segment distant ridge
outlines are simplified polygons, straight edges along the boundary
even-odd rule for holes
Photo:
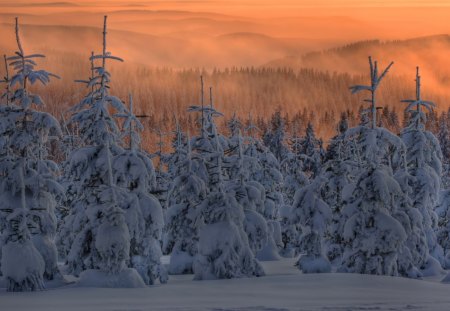
[[[11,2],[1,3],[0,1],[0,7],[79,7],[80,5],[76,3],[72,2],[35,2],[19,3]]]
[[[367,58],[369,55],[381,62],[385,62],[394,61],[393,74],[409,74],[411,70],[418,66],[422,67],[440,80],[448,80],[450,73],[450,38],[450,34],[438,34],[434,35],[417,37],[401,40],[371,40],[359,41],[324,50],[288,56],[268,62],[263,66],[276,67],[303,68],[311,68],[323,71],[330,71],[345,72],[357,74],[365,74],[367,70]]]

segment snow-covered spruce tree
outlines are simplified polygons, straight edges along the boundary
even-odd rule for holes
[[[67,120],[64,113],[61,113],[60,118],[60,122],[63,133],[62,139],[58,142],[60,150],[63,152],[63,158],[60,164],[63,172],[59,177],[59,181],[65,190],[65,200],[58,205],[57,212],[58,221],[67,216],[69,212],[69,208],[72,204],[72,200],[76,197],[76,185],[72,183],[69,176],[65,173],[69,171],[70,165],[70,154],[76,150],[82,147],[84,143],[81,137],[76,124]],[[95,78],[95,68],[94,51],[92,51],[90,60],[91,70],[90,80]],[[61,258],[65,257],[63,248],[59,248]],[[92,84],[90,88],[94,91],[97,85]],[[90,81],[78,81],[77,82],[87,83]]]
[[[231,149],[236,149],[237,147],[240,143],[241,135],[240,133],[242,128],[242,124],[240,120],[238,118],[235,113],[234,113],[232,118],[227,122],[227,127],[229,131],[230,136],[229,137],[229,145]]]
[[[352,194],[348,204],[344,207],[343,213],[347,215],[347,220],[344,227],[343,235],[345,246],[342,261],[338,269],[339,272],[385,275],[398,275],[398,261],[406,239],[406,233],[401,223],[391,215],[395,210],[395,202],[404,195],[399,185],[392,175],[392,170],[386,165],[374,163],[373,167],[361,175]]]
[[[192,138],[194,150],[204,160],[208,178],[208,195],[199,205],[194,216],[195,222],[200,222],[198,252],[194,261],[193,268],[196,280],[231,278],[258,276],[264,275],[264,271],[254,256],[250,248],[247,236],[244,230],[244,222],[245,216],[243,208],[231,193],[227,193],[223,179],[222,162],[224,155],[223,150],[226,143],[222,141],[223,136],[219,135],[213,117],[222,115],[211,106],[207,107],[201,106],[191,106],[188,111],[197,111],[202,113],[201,136]]]
[[[244,224],[245,215],[242,207],[231,194],[226,193],[223,187],[223,183],[220,178],[214,191],[213,189],[199,207],[201,221],[205,224],[200,228],[199,237],[198,253],[194,262],[193,268],[196,280],[234,278],[244,277],[263,276],[264,272],[258,261],[255,258],[250,248],[247,236],[243,228]]]
[[[373,62],[369,56],[371,86],[359,85],[350,87],[353,93],[365,90],[371,92],[371,99],[365,100],[371,104],[371,122],[365,122],[361,125],[347,130],[345,138],[354,141],[356,145],[356,160],[361,172],[350,197],[342,209],[342,216],[345,220],[342,235],[345,247],[342,260],[337,271],[346,272],[391,275],[398,275],[399,271],[398,262],[404,260],[405,241],[407,237],[404,227],[394,216],[397,211],[397,202],[402,202],[405,194],[393,175],[393,171],[403,168],[405,164],[405,146],[399,138],[387,130],[377,127],[376,102],[376,91],[381,81],[391,67],[392,63],[379,75],[377,62]]]
[[[280,171],[280,164],[273,154],[266,147],[262,152],[257,155],[261,166],[261,170],[254,180],[258,181],[265,189],[265,196],[263,216],[266,218],[273,242],[269,237],[268,244],[260,251],[261,259],[272,260],[279,259],[274,247],[282,248],[283,244],[282,245],[281,229],[279,221],[280,217],[280,210],[284,205],[283,196],[281,191],[283,184],[283,176]],[[267,254],[273,254],[269,257]]]
[[[276,260],[280,259],[277,248],[283,248],[280,221],[280,209],[284,206],[283,197],[281,191],[283,184],[283,176],[280,170],[280,165],[275,156],[271,153],[269,149],[256,139],[252,138],[244,151],[245,156],[256,158],[260,165],[251,165],[248,169],[250,173],[250,179],[258,182],[265,189],[264,206],[260,212],[266,219],[269,231],[269,238],[267,243],[259,253],[257,257],[261,260]]]
[[[445,256],[443,267],[447,269],[450,267],[450,190],[447,189],[440,192],[439,200],[439,204],[436,210],[439,217],[439,225],[437,233],[437,238],[440,246],[443,248]]]
[[[293,257],[297,255],[299,250],[298,245],[298,238],[300,235],[301,229],[299,225],[291,222],[292,207],[297,190],[305,186],[309,183],[309,179],[303,171],[303,162],[306,158],[302,155],[298,155],[295,151],[288,153],[285,159],[280,164],[284,179],[282,188],[283,200],[284,205],[280,209],[280,223],[282,239],[282,246],[280,250],[280,254],[285,257]]]
[[[170,174],[167,170],[167,163],[169,159],[169,155],[162,152],[165,145],[163,138],[168,133],[164,133],[161,128],[159,128],[154,130],[158,136],[157,147],[157,151],[151,157],[158,157],[158,162],[156,166],[155,173],[155,186],[152,193],[158,200],[163,208],[164,214],[168,207],[167,205],[168,201],[168,193],[170,186],[172,176]]]
[[[0,97],[0,104],[2,104],[8,106],[10,103],[13,96],[13,95],[10,84],[11,82],[11,77],[10,79],[8,60],[6,55],[3,56],[3,57],[5,68],[5,75],[1,81],[0,79],[0,83],[5,85],[5,88]]]
[[[343,227],[345,223],[346,219],[342,214],[342,210],[345,205],[350,193],[353,189],[358,167],[358,163],[354,159],[351,152],[348,149],[350,143],[343,138],[345,131],[333,138],[326,156],[327,159],[323,165],[319,175],[322,179],[326,180],[322,187],[320,196],[332,210],[332,218],[325,234],[324,242],[327,256],[329,260],[333,262],[341,259],[344,245],[342,236],[343,232]]]
[[[305,155],[300,155],[297,151],[300,147],[301,138],[297,134],[297,123],[295,120],[293,123],[292,135],[288,141],[290,148],[284,159],[280,163],[280,170],[283,176],[282,192],[283,198],[283,205],[281,206],[279,215],[280,217],[281,242],[280,253],[283,257],[293,257],[298,255],[298,242],[297,240],[300,235],[301,229],[299,225],[291,223],[290,218],[292,211],[292,207],[296,191],[309,183],[309,179],[303,170],[306,157]]]
[[[289,151],[284,142],[285,138],[285,122],[281,115],[281,111],[277,110],[272,116],[270,123],[270,127],[264,135],[263,139],[265,146],[269,148],[269,150],[273,153],[277,160],[281,162],[285,157]]]
[[[227,169],[229,179],[226,183],[226,191],[234,196],[239,204],[243,207],[245,216],[244,225],[244,229],[247,234],[251,250],[256,255],[268,242],[269,238],[267,224],[265,219],[260,212],[264,209],[265,190],[264,187],[256,181],[250,179],[250,172],[252,168],[259,166],[257,159],[244,155],[243,150],[243,146],[244,142],[239,130],[235,136],[237,147],[236,154],[224,158],[224,165]]]
[[[167,156],[165,162],[167,165],[167,172],[171,181],[173,181],[176,177],[180,175],[180,172],[183,166],[182,164],[185,160],[187,156],[187,152],[188,140],[185,133],[182,130],[178,120],[175,118],[176,127],[173,133],[174,135],[171,146],[172,146],[173,152]]]
[[[63,159],[60,164],[61,169],[63,173],[59,176],[58,180],[59,182],[65,190],[65,196],[62,202],[59,203],[57,207],[57,214],[58,222],[66,216],[68,215],[69,211],[68,207],[71,206],[73,200],[75,196],[75,190],[76,186],[70,180],[69,176],[64,173],[69,170],[70,164],[70,154],[77,149],[82,147],[82,141],[75,128],[71,127],[66,120],[62,113],[60,123],[62,129],[63,135],[62,139],[58,143],[58,148],[63,154]]]
[[[45,280],[51,280],[61,275],[57,266],[57,253],[54,239],[56,228],[55,207],[57,198],[63,195],[62,187],[56,182],[57,164],[47,159],[47,144],[51,136],[60,136],[61,132],[57,120],[47,113],[32,110],[32,105],[43,105],[42,99],[29,91],[28,86],[38,81],[46,85],[54,75],[44,70],[35,70],[35,59],[46,57],[39,54],[25,55],[20,38],[18,18],[16,18],[15,32],[18,49],[15,56],[5,58],[16,71],[11,78],[7,76],[4,81],[9,84],[4,95],[5,103],[0,109],[0,143],[1,147],[0,156],[1,175],[0,184],[0,230],[2,234],[1,269],[9,291],[30,291],[43,289]]]
[[[343,229],[346,219],[341,212],[347,201],[349,195],[354,186],[354,177],[351,173],[356,163],[349,159],[332,159],[334,160],[329,160],[323,164],[320,177],[328,181],[323,186],[320,196],[328,206],[330,206],[332,213],[331,220],[324,236],[324,246],[327,258],[332,262],[339,261],[342,257],[344,242],[342,235],[343,233]]]
[[[296,152],[305,156],[303,171],[310,177],[315,176],[320,169],[321,164],[324,153],[322,146],[322,142],[316,138],[312,124],[309,122],[306,129],[306,133],[304,137],[300,140],[295,149]]]
[[[206,168],[206,174],[204,175],[199,172],[200,177],[206,177],[206,183],[209,191],[217,190],[217,185],[222,175],[222,166],[218,166],[219,158],[222,159],[224,155],[224,150],[228,150],[228,139],[219,133],[214,118],[223,116],[223,114],[216,110],[213,106],[212,99],[209,106],[204,106],[203,91],[203,79],[201,76],[201,106],[192,105],[188,109],[189,112],[200,112],[201,116],[200,123],[200,135],[192,137],[191,142],[192,150],[201,156],[202,159]]]
[[[370,104],[370,108],[361,111],[362,120],[360,125],[356,127],[348,129],[345,133],[344,139],[353,143],[355,148],[352,152],[359,166],[363,170],[367,168],[373,167],[373,163],[380,164],[384,164],[390,167],[394,170],[404,167],[404,152],[405,147],[401,140],[396,135],[385,129],[377,126],[377,111],[376,92],[382,80],[386,75],[393,64],[393,61],[379,76],[377,61],[373,62],[369,56],[371,86],[361,85],[357,85],[350,87],[353,94],[363,91],[368,91],[372,94],[370,99],[364,99]],[[371,118],[368,118],[370,114]]]
[[[167,190],[169,193],[174,184],[175,179],[182,174],[188,153],[188,140],[186,136],[183,132],[177,119],[175,117],[176,128],[174,132],[173,131],[174,136],[172,140],[172,146],[173,152],[169,154],[165,157],[165,163],[167,166],[167,174],[169,183]],[[162,248],[163,254],[167,255],[171,253],[175,242],[172,234],[169,230],[170,226],[169,225],[170,218],[168,214],[171,205],[173,201],[167,193],[167,210],[164,211],[164,216],[166,225],[163,231]],[[173,270],[169,268],[169,273],[174,274]]]
[[[441,147],[442,155],[442,185],[444,189],[450,189],[450,141],[449,118],[449,112],[443,112],[439,118],[439,130],[437,136],[439,143]]]
[[[326,231],[328,224],[331,219],[331,212],[330,208],[320,197],[320,192],[325,180],[317,176],[310,184],[303,187],[298,190],[295,196],[291,216],[291,223],[300,225],[302,233],[298,240],[299,252],[304,253],[299,259],[297,263],[299,269],[306,273],[324,273],[331,272],[331,265],[328,259],[324,256],[322,244],[324,235]]]
[[[331,159],[340,159],[351,158],[355,155],[352,154],[353,147],[352,149],[352,142],[346,140],[346,136],[345,135],[349,127],[347,117],[345,113],[343,113],[337,125],[337,134],[331,138],[330,142],[327,148],[324,161]]]
[[[412,176],[408,172],[406,167],[403,169],[398,170],[394,176],[400,187],[404,195],[400,197],[396,200],[396,210],[392,213],[393,217],[401,223],[406,232],[407,238],[404,244],[400,250],[400,255],[398,259],[398,270],[400,275],[406,276],[412,278],[418,278],[423,276],[423,274],[420,270],[426,262],[429,255],[426,239],[426,235],[423,226],[423,218],[419,210],[411,203],[413,203],[411,199],[413,188],[412,186],[413,180]]]
[[[155,186],[155,173],[151,159],[139,148],[140,142],[140,133],[144,129],[141,123],[133,112],[133,102],[131,94],[129,100],[129,110],[125,113],[115,115],[124,119],[123,126],[123,138],[128,140],[128,147],[121,153],[114,157],[112,165],[116,185],[126,189],[131,193],[136,195],[140,209],[131,213],[127,210],[126,217],[128,228],[133,228],[136,230],[130,230],[130,265],[137,270],[146,284],[153,285],[158,279],[162,284],[167,281],[167,273],[160,260],[162,254],[160,244],[164,222],[162,208],[158,200],[150,193]],[[143,220],[142,225],[139,223]]]
[[[353,95],[361,91],[369,91],[372,97],[364,101],[371,103],[370,109],[371,123],[370,123],[372,128],[376,128],[378,123],[377,122],[377,115],[376,96],[376,92],[381,82],[386,75],[393,64],[392,61],[380,75],[378,69],[378,65],[377,60],[373,62],[371,57],[369,56],[370,75],[371,85],[356,85],[349,87]]]
[[[166,239],[164,240],[166,252],[171,254],[169,269],[169,274],[188,274],[193,272],[193,265],[194,259],[198,252],[199,229],[202,223],[196,221],[196,214],[199,204],[206,198],[207,188],[204,180],[197,175],[197,170],[198,166],[204,164],[201,160],[193,158],[189,141],[187,151],[182,163],[180,159],[178,170],[178,175],[174,180],[169,191],[169,207],[166,215],[167,223],[166,227],[167,235]],[[206,167],[200,170],[206,170]]]
[[[4,115],[7,115],[6,108],[10,103],[10,98],[12,97],[12,93],[10,87],[10,83],[9,68],[7,58],[4,54],[5,75],[1,81],[0,79],[0,84],[5,84],[5,88],[0,97],[0,111],[2,119]],[[4,243],[3,239],[4,237],[2,233],[6,224],[2,220],[4,219],[0,216],[0,276],[2,275],[1,264],[1,253],[2,247]],[[14,131],[15,125],[10,122],[1,122],[4,127],[2,130],[2,134],[8,131]],[[7,140],[0,136],[3,152],[1,153],[2,157],[5,156],[6,146]],[[8,126],[4,125],[8,124]]]
[[[101,286],[126,287],[140,287],[145,285],[138,273],[133,269],[126,269],[129,261],[132,239],[138,236],[142,237],[142,233],[145,229],[144,216],[141,212],[137,195],[115,184],[114,171],[119,171],[114,163],[114,157],[123,154],[123,150],[120,146],[120,134],[117,124],[110,112],[114,110],[123,115],[127,111],[121,100],[109,94],[110,75],[106,67],[106,60],[122,60],[106,51],[106,25],[107,19],[105,15],[103,33],[103,50],[101,54],[91,56],[91,60],[101,60],[101,65],[95,68],[95,76],[86,82],[90,92],[80,103],[73,108],[74,114],[71,120],[78,128],[84,146],[72,152],[70,156],[70,165],[67,172],[68,178],[75,185],[74,190],[75,196],[70,207],[70,213],[64,220],[59,233],[59,240],[66,257],[66,262],[69,272],[81,277],[80,284],[95,281]],[[123,183],[126,183],[125,177],[121,175]]]
[[[442,153],[437,138],[430,132],[425,129],[426,118],[424,109],[431,111],[435,104],[421,99],[421,78],[419,74],[419,68],[417,68],[416,79],[416,98],[412,100],[403,100],[407,105],[406,111],[410,114],[410,120],[408,126],[401,132],[401,137],[407,148],[407,169],[412,178],[411,185],[412,189],[411,196],[413,206],[419,210],[423,219],[423,228],[425,231],[427,244],[430,254],[442,264],[444,264],[444,256],[442,249],[437,242],[436,233],[438,221],[435,209],[438,203],[438,199],[441,181],[440,177],[442,169]]]
[[[293,131],[294,133],[290,140],[290,144],[291,150],[287,153],[285,157],[280,163],[280,169],[284,177],[283,190],[283,196],[285,205],[292,206],[296,190],[305,185],[309,182],[308,177],[303,170],[305,166],[305,161],[309,161],[308,156],[301,151],[303,144],[304,139],[302,137],[298,137],[296,127]]]

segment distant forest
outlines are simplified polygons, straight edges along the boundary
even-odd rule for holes
[[[177,119],[184,130],[193,132],[198,128],[193,115],[187,113],[187,108],[191,105],[200,103],[200,75],[205,80],[205,104],[209,103],[209,90],[211,86],[214,105],[225,116],[217,122],[223,131],[226,123],[234,114],[245,124],[250,116],[258,126],[262,135],[275,111],[280,111],[285,120],[288,135],[303,135],[309,121],[314,126],[317,136],[322,138],[325,144],[336,133],[336,125],[342,113],[346,114],[351,127],[359,123],[359,111],[364,104],[364,95],[352,95],[348,86],[367,81],[369,75],[361,75],[305,68],[301,69],[266,67],[248,68],[230,68],[209,70],[193,69],[152,68],[125,60],[125,63],[114,64],[111,69],[113,78],[111,86],[114,90],[114,94],[125,101],[130,91],[134,94],[136,113],[147,117],[141,120],[145,127],[143,138],[142,147],[150,151],[155,151],[159,140],[158,133],[163,133],[162,142],[168,142]],[[43,65],[63,78],[39,90],[46,104],[44,109],[56,116],[68,118],[70,113],[68,109],[82,98],[85,91],[84,87],[73,80],[90,76],[89,64],[85,56],[57,51],[47,51]],[[414,76],[398,75],[389,75],[379,91],[378,100],[383,109],[379,111],[384,126],[397,134],[404,119],[403,113],[405,106],[399,101],[414,96]],[[438,113],[445,111],[448,97],[445,92],[436,92],[434,87],[427,88],[427,77],[424,76],[423,87],[427,97],[437,104]],[[429,118],[430,130],[436,129],[437,114]],[[346,49],[360,49],[361,44],[349,46]],[[170,144],[166,143],[164,149],[170,148]]]

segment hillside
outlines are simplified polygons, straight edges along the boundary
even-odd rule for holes
[[[154,35],[131,31],[115,30],[110,30],[109,48],[123,57],[136,63],[140,63],[150,66],[157,66],[178,68],[189,67],[204,67],[208,68],[234,66],[258,66],[264,63],[269,59],[283,56],[289,54],[308,51],[307,45],[301,40],[294,38],[290,39],[276,38],[257,33],[230,33],[222,35],[206,35],[206,37],[196,36],[196,31],[182,26],[183,31],[172,35]],[[101,39],[98,28],[87,26],[35,25],[25,24],[23,28],[23,35],[27,43],[26,47],[30,50],[39,50],[45,53],[49,51],[58,51],[64,53],[74,53],[85,55],[96,49],[96,43]],[[11,53],[14,42],[14,38],[11,32],[13,25],[8,23],[0,24],[0,32],[7,34],[0,44],[0,54]],[[45,33],[45,40],[33,38],[40,38]]]
[[[416,66],[420,66],[428,81],[431,79],[436,82],[447,84],[450,76],[450,60],[448,56],[450,53],[450,35],[445,34],[414,38],[405,40],[385,41],[378,40],[364,41],[357,42],[330,49],[277,59],[266,64],[268,67],[312,68],[323,71],[331,71],[344,72],[352,74],[364,74],[367,70],[367,57],[370,55],[384,64],[394,61],[395,65],[392,70],[392,74],[397,75],[408,75],[413,76],[414,72]]]

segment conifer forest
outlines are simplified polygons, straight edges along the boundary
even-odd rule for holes
[[[207,70],[185,69],[181,70],[136,68],[138,77],[131,77],[126,60],[109,47],[109,16],[98,22],[97,49],[86,52],[75,81],[65,79],[64,73],[46,71],[46,56],[28,48],[21,31],[24,17],[11,17],[8,29],[15,38],[15,52],[4,56],[1,63],[0,134],[0,310],[383,310],[450,310],[450,113],[441,94],[427,98],[427,70],[412,63],[407,78],[389,77],[397,63],[365,55],[366,75],[331,74],[307,69],[236,68]],[[303,108],[281,106],[279,94],[298,87],[306,100]],[[59,102],[54,83],[66,84],[65,92],[81,89],[83,93],[69,94],[73,101]],[[154,83],[160,89],[150,97],[133,79]],[[254,85],[268,88],[273,96],[260,95]],[[222,111],[220,100],[233,102]],[[305,59],[324,56],[311,53]],[[243,85],[238,90],[230,81]],[[46,37],[42,31],[33,35]],[[346,89],[344,96],[336,89]]]

